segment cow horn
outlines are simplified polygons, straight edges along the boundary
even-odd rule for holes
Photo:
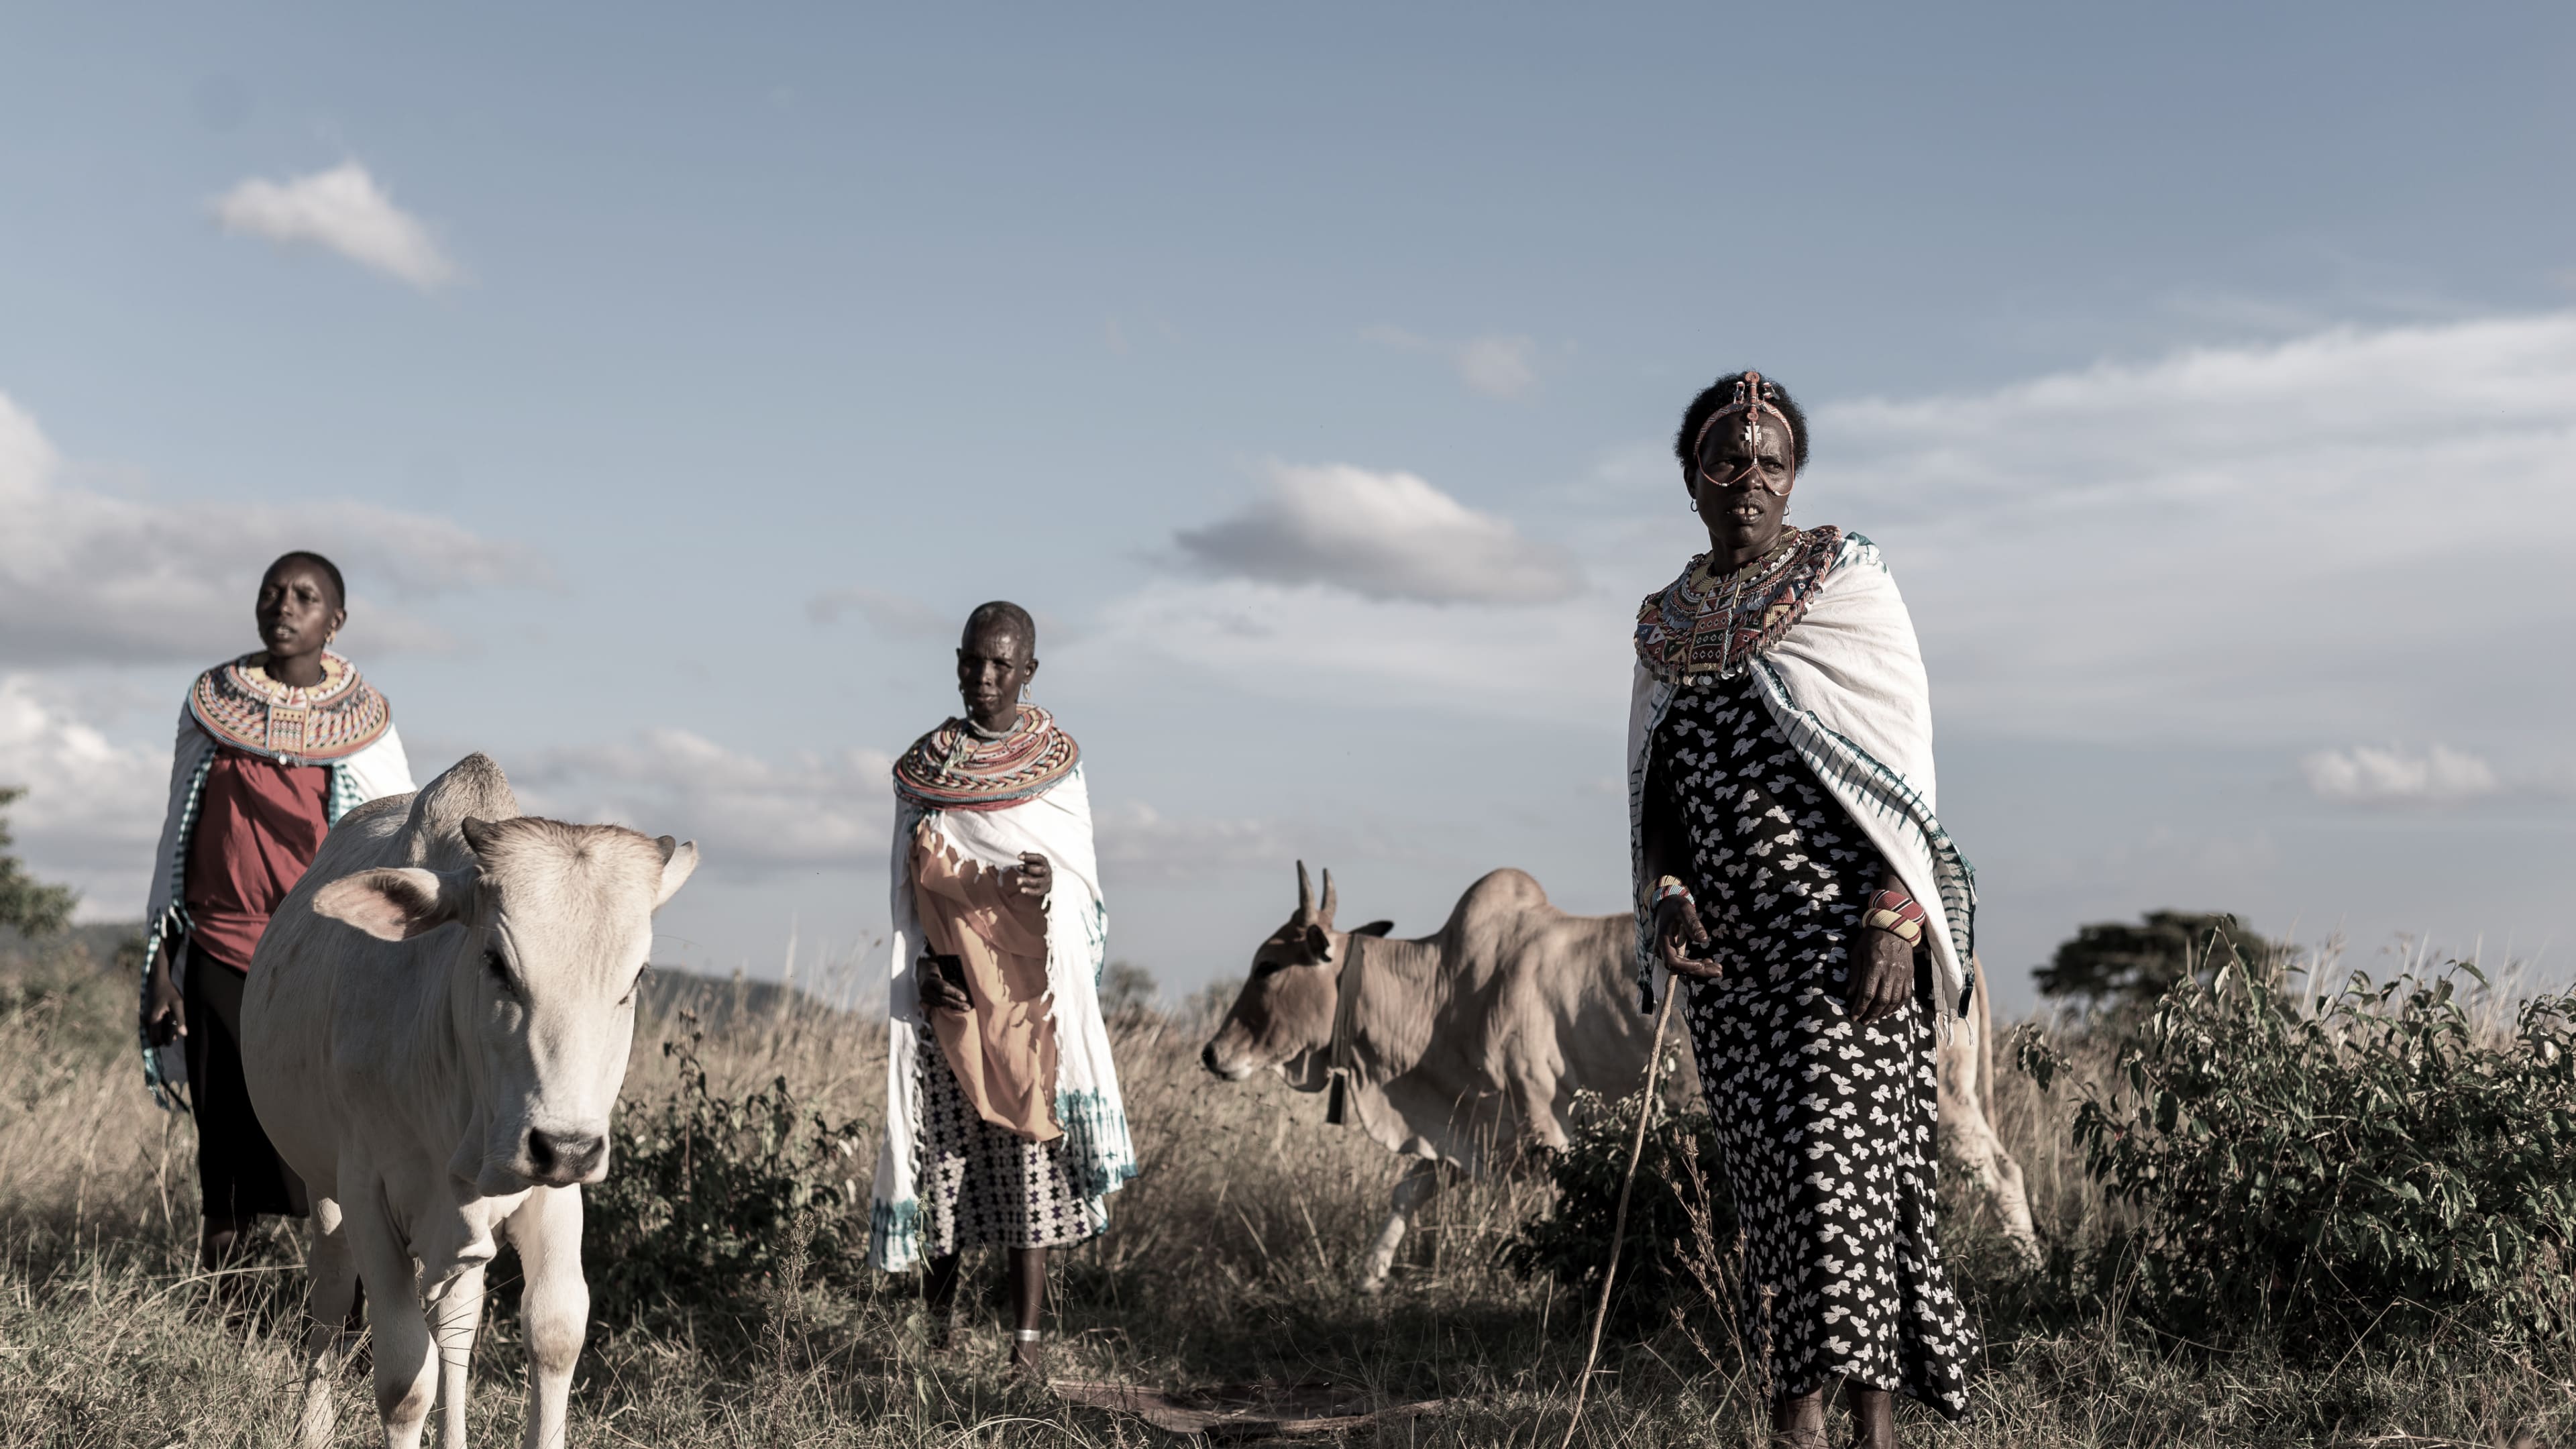
[[[1323,897],[1319,918],[1328,925],[1334,917],[1336,911],[1337,897],[1330,869],[1326,868],[1323,872]]]
[[[1297,912],[1300,918],[1312,918],[1314,899],[1312,885],[1305,863],[1300,859],[1296,865],[1298,880],[1298,902]]]

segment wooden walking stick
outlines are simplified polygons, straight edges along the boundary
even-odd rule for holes
[[[1624,1235],[1634,1180],[1642,1157],[1643,1142],[1651,1119],[1667,1026],[1680,992],[1680,981],[1668,973],[1664,1000],[1657,1019],[1646,1072],[1637,1126],[1614,1217],[1614,1232],[1586,1356],[1578,1384],[1576,1404],[1560,1449],[1569,1449],[1577,1432],[1588,1391],[1588,1384],[1601,1344]]]

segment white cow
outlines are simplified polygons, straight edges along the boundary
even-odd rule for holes
[[[1319,904],[1301,861],[1297,911],[1255,951],[1252,975],[1201,1057],[1208,1071],[1233,1082],[1270,1069],[1301,1091],[1325,1090],[1336,1034],[1347,1037],[1349,1102],[1363,1131],[1411,1164],[1391,1192],[1390,1213],[1365,1259],[1360,1286],[1372,1292],[1384,1283],[1412,1217],[1435,1193],[1441,1164],[1475,1173],[1530,1148],[1563,1149],[1574,1095],[1585,1089],[1615,1100],[1641,1085],[1653,1020],[1639,1013],[1632,971],[1635,926],[1631,915],[1573,916],[1552,906],[1537,880],[1515,868],[1493,871],[1464,892],[1438,934],[1413,940],[1388,939],[1389,922],[1339,931],[1330,871]],[[1969,1015],[1937,1050],[1938,1113],[1945,1146],[1992,1196],[2008,1237],[2027,1258],[2038,1254],[2021,1171],[1991,1126],[1992,1032],[1982,988]],[[1358,991],[1345,1000],[1355,941],[1361,960]]]
[[[270,924],[253,958],[243,1012],[245,1078],[263,1128],[312,1193],[311,1315],[299,1439],[309,1449],[331,1442],[339,1329],[363,1280],[374,1330],[374,1382],[387,1446],[419,1445],[437,1373],[443,1446],[462,1449],[467,1368],[498,1231],[518,1248],[527,1280],[522,1311],[532,1360],[525,1445],[561,1445],[570,1379],[584,1335],[589,1299],[580,1264],[581,1183],[600,1181],[608,1168],[608,1127],[631,1047],[634,989],[652,938],[651,918],[695,869],[695,847],[621,828],[523,817],[498,765],[478,753],[413,795],[377,799],[342,819]]]

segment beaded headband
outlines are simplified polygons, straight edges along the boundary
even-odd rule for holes
[[[1758,445],[1760,415],[1766,413],[1778,420],[1785,437],[1794,446],[1796,429],[1787,416],[1773,401],[1774,388],[1758,372],[1748,371],[1736,381],[1732,401],[1710,413],[1693,439],[1694,456],[1702,448],[1709,433],[1721,418],[1737,414],[1744,415],[1743,440],[1748,452]],[[1748,464],[1745,472],[1753,472],[1752,466]]]

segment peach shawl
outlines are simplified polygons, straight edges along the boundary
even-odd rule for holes
[[[1045,912],[1039,901],[1019,895],[1017,870],[992,867],[946,848],[926,822],[914,837],[911,865],[918,917],[927,950],[961,957],[974,1012],[930,1011],[935,1036],[966,1096],[983,1119],[1032,1142],[1047,1143],[1063,1135],[1054,1115],[1057,1051],[1049,986]]]

